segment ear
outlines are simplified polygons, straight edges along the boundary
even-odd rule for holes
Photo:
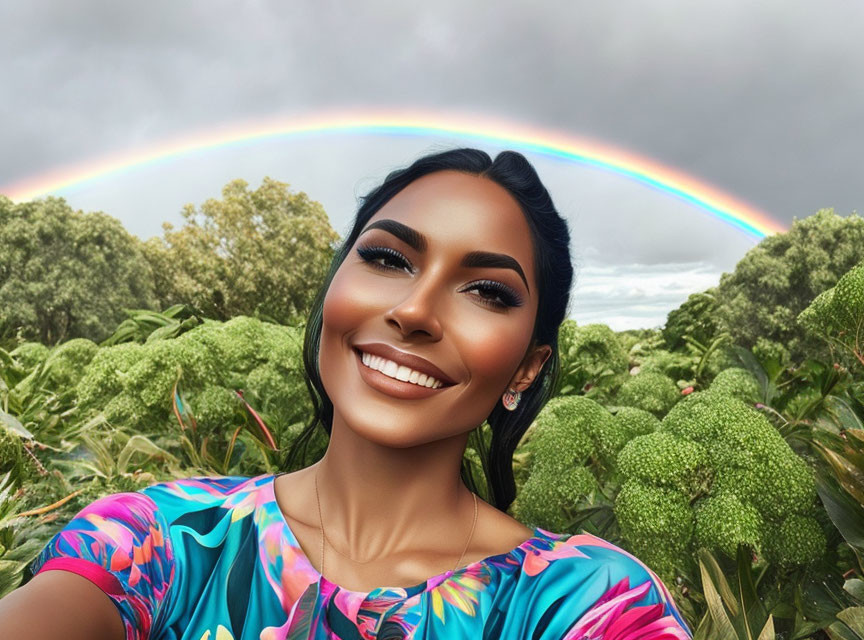
[[[529,387],[540,372],[544,364],[553,351],[549,345],[540,345],[531,348],[523,360],[510,382],[508,388],[518,391],[523,391]]]

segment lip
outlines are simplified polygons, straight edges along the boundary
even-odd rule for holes
[[[359,374],[364,382],[376,391],[385,395],[403,400],[417,400],[429,397],[445,391],[453,385],[442,386],[437,388],[426,387],[389,377],[379,371],[366,366],[362,362],[362,356],[360,350],[353,348]]]
[[[419,372],[435,378],[442,383],[442,388],[454,385],[455,381],[429,361],[416,355],[403,352],[383,343],[354,344],[355,352],[360,351],[390,360],[399,365],[403,365]],[[358,353],[358,357],[362,354]]]

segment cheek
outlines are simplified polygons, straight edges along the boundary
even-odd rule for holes
[[[489,322],[483,323],[475,323],[467,330],[460,332],[460,352],[470,372],[473,384],[478,384],[497,393],[503,385],[507,384],[521,361],[527,348],[530,337],[524,328],[512,322]]]

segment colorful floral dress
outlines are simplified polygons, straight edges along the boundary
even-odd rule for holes
[[[514,549],[442,574],[409,588],[379,588],[365,594],[341,588],[319,575],[303,552],[276,502],[273,473],[254,477],[195,477],[154,484],[135,492],[112,494],[90,503],[50,540],[31,566],[32,573],[62,569],[80,574],[99,586],[116,605],[124,622],[127,640],[344,640],[451,639],[576,640],[600,638],[611,640],[685,639],[693,637],[660,579],[635,557],[596,536],[557,534],[536,527],[533,536]]]

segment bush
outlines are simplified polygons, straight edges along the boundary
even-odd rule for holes
[[[98,349],[75,389],[83,415],[91,415],[101,411],[109,421],[143,434],[166,435],[177,431],[172,405],[172,389],[180,374],[180,387],[203,432],[217,442],[226,439],[245,418],[245,408],[235,391],[243,393],[245,398],[267,422],[279,444],[285,445],[284,439],[292,425],[311,416],[312,406],[306,389],[301,356],[302,338],[301,329],[276,325],[241,316],[225,323],[207,322],[177,337],[140,344],[126,343]]]
[[[588,496],[598,485],[592,469],[614,469],[618,452],[626,443],[627,435],[609,411],[591,399],[581,396],[558,396],[547,403],[538,415],[520,444],[519,451],[529,455],[524,472],[528,476],[520,488],[513,506],[514,515],[522,521],[554,531],[562,531],[569,523],[579,500]]]
[[[738,367],[733,367],[721,371],[715,378],[710,386],[710,390],[715,392],[729,395],[749,403],[753,404],[759,401],[762,395],[762,390],[758,381],[748,370]]]
[[[649,372],[645,373],[640,373],[629,378],[621,387],[616,398],[616,402],[621,405],[634,407],[648,411],[658,417],[662,416],[674,406],[681,396],[679,391],[674,382],[666,376],[658,373]]]
[[[773,562],[781,564],[804,564],[817,560],[825,550],[826,538],[814,519],[819,507],[812,470],[787,444],[765,416],[732,395],[711,390],[692,393],[672,408],[663,420],[658,431],[632,439],[618,454],[618,468],[623,484],[614,508],[623,535],[636,555],[642,557],[660,573],[670,579],[690,561],[698,544],[733,555],[738,543],[748,544]],[[676,532],[680,537],[692,521],[692,535],[673,539],[658,536],[658,528],[666,527],[664,536],[675,527],[666,521],[674,516],[682,519],[682,504],[689,514]],[[787,532],[797,524],[805,523],[796,539],[785,533],[772,537],[774,531]],[[662,526],[653,521],[657,518],[665,519]],[[674,544],[675,553],[670,553],[669,544]]]

